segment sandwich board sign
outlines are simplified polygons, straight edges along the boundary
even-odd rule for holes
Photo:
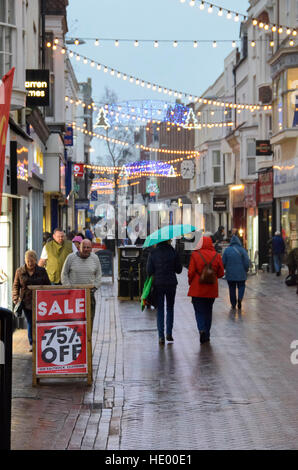
[[[33,294],[33,385],[37,384],[40,378],[47,377],[87,377],[88,384],[92,384],[92,359],[91,336],[90,288],[83,285],[70,287],[62,286],[32,286]]]

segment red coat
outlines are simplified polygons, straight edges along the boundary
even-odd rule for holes
[[[202,248],[193,252],[191,256],[188,272],[188,278],[190,287],[188,292],[188,296],[195,297],[214,298],[218,297],[218,283],[217,278],[215,284],[200,284],[199,279],[205,264],[203,260],[200,256],[198,252],[202,253],[203,256],[206,262],[211,262],[212,259],[216,254],[212,241],[210,237],[203,237],[203,243]],[[224,276],[224,269],[222,261],[221,255],[217,253],[217,255],[212,264],[212,266],[218,279]]]

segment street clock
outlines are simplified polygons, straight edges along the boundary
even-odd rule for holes
[[[181,170],[180,168],[181,176],[184,179],[191,179],[194,177],[195,173],[195,164],[193,160],[183,160],[181,164]]]

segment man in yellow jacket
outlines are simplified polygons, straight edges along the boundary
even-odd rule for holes
[[[48,242],[44,245],[38,265],[46,268],[47,273],[52,284],[56,284],[57,285],[61,284],[61,274],[62,268],[66,259],[68,255],[72,253],[74,249],[71,241],[65,239],[65,233],[61,228],[56,228],[53,233],[53,240]]]

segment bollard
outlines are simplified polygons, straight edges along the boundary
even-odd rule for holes
[[[11,410],[12,388],[12,345],[13,323],[13,313],[9,310],[0,307],[0,450],[10,450],[11,442]]]

